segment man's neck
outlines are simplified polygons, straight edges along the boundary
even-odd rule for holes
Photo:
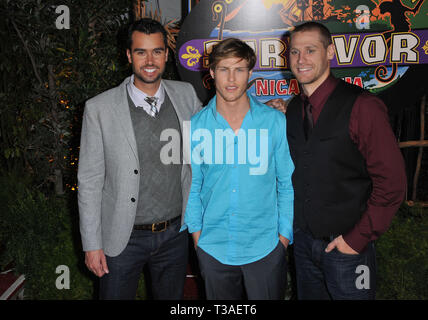
[[[140,80],[136,77],[134,75],[134,84],[136,88],[137,88],[149,96],[154,96],[158,90],[161,82],[160,78],[158,81],[157,81],[153,83],[146,83]]]
[[[245,115],[249,109],[250,105],[248,97],[245,95],[242,99],[235,101],[225,101],[217,96],[216,105],[217,110],[222,116],[226,116],[230,118],[245,117]]]
[[[229,102],[222,99],[217,96],[216,105],[217,112],[221,114],[229,124],[232,129],[235,133],[239,130],[242,124],[244,118],[250,108],[249,99],[246,94],[243,98],[236,101]]]
[[[303,84],[302,87],[304,94],[308,97],[310,97],[326,80],[329,77],[330,73],[329,71],[328,73],[324,74],[321,78],[316,81],[316,82],[308,84]]]

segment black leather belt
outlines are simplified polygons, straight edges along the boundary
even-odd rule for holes
[[[134,230],[150,230],[153,232],[162,232],[166,230],[170,224],[171,224],[181,218],[181,214],[180,216],[178,216],[169,220],[157,223],[150,224],[146,224],[134,225]]]

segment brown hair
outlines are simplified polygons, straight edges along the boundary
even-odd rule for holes
[[[256,56],[252,48],[242,41],[238,39],[234,38],[230,38],[223,40],[214,46],[210,55],[209,56],[209,69],[214,70],[216,66],[221,60],[232,57],[244,59],[248,62],[248,66],[251,71],[254,67],[256,62]]]
[[[134,22],[129,26],[127,38],[127,48],[131,51],[132,43],[132,38],[133,32],[137,31],[149,35],[157,33],[161,33],[163,36],[163,40],[165,47],[165,49],[168,48],[168,36],[166,31],[163,25],[159,22],[150,18],[143,18]]]
[[[332,44],[331,34],[327,27],[317,22],[310,21],[297,26],[290,32],[290,44],[292,38],[295,33],[300,32],[318,30],[320,34],[320,39],[326,49],[330,44]]]

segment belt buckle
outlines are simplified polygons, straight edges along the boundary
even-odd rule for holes
[[[164,222],[153,224],[152,225],[152,231],[153,233],[162,232],[166,230],[168,223],[169,222],[165,221]],[[155,229],[156,224],[157,225],[159,225],[162,224],[165,226],[160,230]]]

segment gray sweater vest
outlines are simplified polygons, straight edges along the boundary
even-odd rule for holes
[[[181,215],[182,209],[182,201],[181,178],[182,161],[178,164],[163,164],[160,157],[161,151],[164,146],[171,143],[170,141],[160,141],[161,132],[166,129],[174,129],[180,132],[179,121],[173,106],[167,94],[158,114],[155,118],[147,114],[142,107],[137,108],[128,94],[128,99],[130,108],[130,112],[137,145],[140,166],[139,175],[140,173],[139,196],[135,224],[150,224],[164,221]],[[181,140],[174,143],[180,143],[180,147],[174,146],[173,150],[181,150]]]

